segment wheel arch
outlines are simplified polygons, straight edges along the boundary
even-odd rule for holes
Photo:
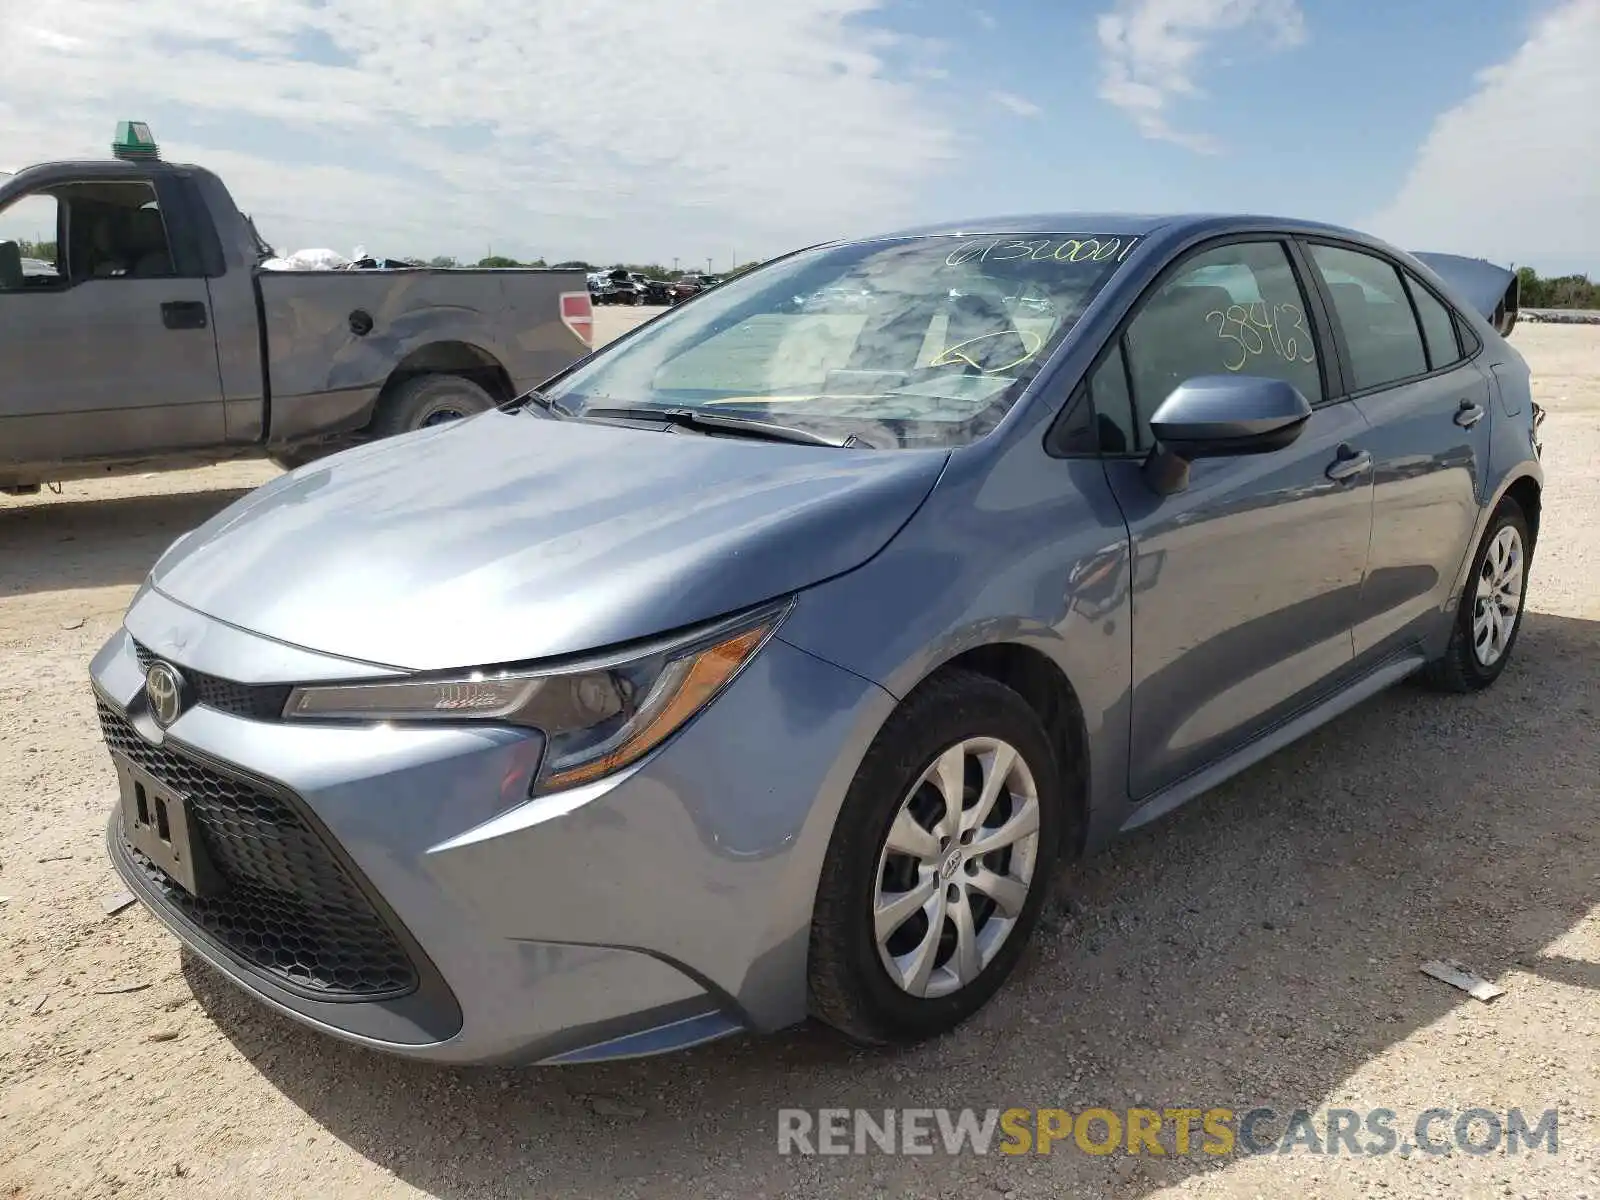
[[[460,375],[479,385],[498,402],[509,400],[516,394],[508,371],[494,353],[473,342],[462,340],[440,340],[427,343],[409,351],[390,372],[382,387],[379,402],[398,385],[419,375],[440,374]]]
[[[1538,541],[1542,504],[1542,484],[1532,474],[1521,474],[1512,479],[1496,500],[1495,507],[1506,497],[1515,499],[1523,511],[1528,523],[1530,538],[1530,553],[1536,546]]]
[[[1087,726],[1080,698],[1064,670],[1049,655],[1034,647],[1016,642],[1000,641],[974,646],[938,663],[917,682],[917,688],[951,670],[965,670],[988,677],[1020,694],[1039,718],[1058,757],[1057,765],[1068,808],[1062,823],[1062,855],[1070,861],[1083,853],[1088,826],[1090,781],[1089,742]]]
[[[1506,497],[1514,498],[1522,508],[1529,524],[1530,540],[1529,553],[1537,546],[1542,506],[1542,474],[1535,465],[1526,464],[1500,481],[1489,502],[1483,505],[1466,549],[1445,611],[1453,617],[1468,581],[1474,559],[1495,512]]]

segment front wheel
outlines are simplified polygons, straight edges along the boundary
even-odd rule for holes
[[[1015,967],[1042,907],[1058,854],[1063,799],[1059,768],[1048,737],[1031,707],[1016,692],[985,676],[953,669],[918,687],[886,724],[861,765],[839,816],[819,883],[810,941],[809,1004],[813,1015],[861,1044],[913,1043],[947,1032],[971,1016],[991,998]]]
[[[1459,605],[1446,653],[1427,666],[1426,681],[1438,690],[1461,693],[1480,690],[1492,684],[1506,668],[1520,630],[1532,544],[1529,527],[1521,505],[1508,495],[1498,505],[1473,560],[1473,567]]]

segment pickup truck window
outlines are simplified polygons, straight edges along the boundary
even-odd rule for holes
[[[57,236],[59,204],[52,195],[29,195],[8,206],[0,215],[0,291],[7,292],[49,287],[58,284],[61,278],[57,263]]]
[[[176,273],[170,243],[154,187],[145,181],[112,180],[57,183],[37,193],[23,197],[0,214],[0,231],[20,244],[25,237],[32,247],[49,236],[48,249],[54,260],[38,253],[19,256],[34,259],[34,265],[23,264],[21,289],[68,286],[92,279],[173,277]],[[0,250],[0,288],[15,289],[14,272],[6,266],[10,253]],[[30,224],[43,226],[37,233],[12,234],[14,226]],[[65,245],[55,244],[63,232]]]

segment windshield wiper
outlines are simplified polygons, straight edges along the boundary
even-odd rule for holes
[[[839,448],[847,448],[862,444],[854,434],[840,440],[806,430],[754,419],[723,414],[714,414],[688,408],[659,408],[644,406],[628,407],[585,407],[576,416],[661,422],[682,428],[723,431],[772,441]]]
[[[530,389],[500,406],[506,411],[520,410],[525,412],[530,404],[558,416],[571,417],[576,415],[558,400],[554,399],[535,389]]]

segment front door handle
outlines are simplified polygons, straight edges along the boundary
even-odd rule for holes
[[[1326,470],[1326,476],[1331,480],[1342,483],[1357,478],[1372,468],[1372,458],[1370,452],[1363,450],[1358,451],[1347,443],[1340,445],[1336,459]]]
[[[165,327],[172,330],[207,329],[208,321],[207,305],[203,302],[164,302],[161,306],[162,317]]]
[[[1485,414],[1485,410],[1470,399],[1463,399],[1454,417],[1455,424],[1464,428],[1471,428],[1481,420]]]

